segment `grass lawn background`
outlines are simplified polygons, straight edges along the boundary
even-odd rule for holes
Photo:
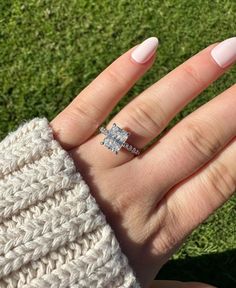
[[[109,64],[125,51],[150,36],[157,36],[160,41],[157,60],[152,68],[121,101],[114,110],[111,116],[118,112],[130,99],[152,84],[185,60],[210,44],[236,35],[236,1],[210,1],[176,0],[170,1],[142,0],[119,1],[105,0],[93,1],[77,0],[37,1],[1,0],[0,5],[0,138],[4,137],[8,131],[15,129],[22,120],[32,118],[36,116],[45,116],[51,120],[87,85]],[[221,208],[196,230],[192,234],[182,248],[174,255],[173,259],[159,273],[158,278],[205,281],[220,287],[236,287],[236,197],[234,197]],[[188,114],[236,82],[236,69],[233,68],[211,86],[192,102],[170,123],[169,128]]]

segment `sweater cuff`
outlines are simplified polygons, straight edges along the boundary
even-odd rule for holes
[[[58,141],[54,139],[53,132],[47,118],[37,117],[21,124],[14,132],[10,132],[0,143],[0,275],[0,287],[35,287],[45,288],[50,287],[99,287],[103,288],[130,287],[140,287],[134,272],[130,266],[127,257],[123,254],[113,231],[107,222],[105,216],[99,207],[96,201],[90,193],[88,186],[82,178],[68,152],[61,147]]]

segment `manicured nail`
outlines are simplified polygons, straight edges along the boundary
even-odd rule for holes
[[[150,37],[143,41],[131,54],[132,59],[133,59],[138,63],[144,63],[148,61],[152,56],[155,52],[157,48],[159,43],[158,38],[154,37]]]
[[[236,61],[236,37],[232,37],[232,38],[227,39],[220,43],[212,49],[211,54],[213,58],[220,67],[224,68],[229,65]]]

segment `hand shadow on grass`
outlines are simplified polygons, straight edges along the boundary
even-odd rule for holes
[[[196,281],[203,282],[214,285],[221,288],[232,288],[236,287],[236,248],[222,253],[212,254],[205,255],[197,257],[188,257],[185,259],[171,260],[165,264],[158,274],[156,279],[160,279],[186,281]]]

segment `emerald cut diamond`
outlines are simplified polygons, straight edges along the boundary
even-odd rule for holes
[[[106,136],[103,141],[102,144],[112,151],[117,154],[118,152],[122,147],[130,134],[130,133],[126,131],[119,127],[114,123],[111,129],[107,131]]]
[[[130,144],[126,142],[127,138],[130,136],[130,132],[128,132],[123,129],[119,127],[114,123],[111,129],[109,130],[104,127],[100,127],[100,132],[106,136],[102,142],[100,143],[105,146],[113,152],[117,154],[118,154],[118,152],[122,147],[126,149],[128,151],[135,155],[139,155],[140,154],[140,150],[134,147]]]

